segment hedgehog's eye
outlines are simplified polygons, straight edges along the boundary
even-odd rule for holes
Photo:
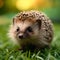
[[[15,30],[18,32],[20,30],[19,27]]]
[[[31,27],[28,27],[27,30],[28,32],[32,32],[33,31]]]

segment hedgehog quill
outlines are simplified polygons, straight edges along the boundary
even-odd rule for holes
[[[30,10],[32,11],[24,11],[19,13],[13,18],[13,22],[10,27],[9,33],[8,33],[10,38],[15,42],[17,42],[17,45],[18,43],[21,47],[19,48],[24,49],[22,50],[29,48],[27,47],[32,48],[38,49],[43,48],[45,48],[47,45],[49,47],[53,39],[53,25],[50,19],[48,18],[50,17],[48,17],[42,12],[34,10]]]

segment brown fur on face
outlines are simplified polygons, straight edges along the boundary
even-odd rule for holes
[[[35,48],[44,48],[45,46],[49,46],[53,38],[53,29],[51,20],[43,13],[38,11],[27,11],[25,12],[26,11],[22,12],[18,14],[16,14],[18,15],[13,18],[13,23],[11,27],[9,32],[9,36],[15,41],[18,41],[16,42],[22,46],[20,47],[25,47],[29,45],[33,45],[37,47]]]

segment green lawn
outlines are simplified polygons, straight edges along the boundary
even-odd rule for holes
[[[3,21],[0,22],[1,23],[0,26],[0,60],[60,60],[60,28],[59,24],[54,24],[54,38],[51,44],[51,48],[49,49],[44,49],[37,52],[35,51],[33,52],[29,51],[23,52],[19,50],[17,50],[18,46],[14,45],[10,40],[7,35],[8,30],[9,26],[9,24],[10,23],[6,22],[2,24],[1,22]],[[9,19],[9,21],[10,21],[10,20]]]

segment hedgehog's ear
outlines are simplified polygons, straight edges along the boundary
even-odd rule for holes
[[[13,26],[15,24],[16,20],[17,19],[13,18]]]
[[[39,29],[41,29],[41,27],[42,21],[39,19],[36,20],[36,21],[38,24]]]

